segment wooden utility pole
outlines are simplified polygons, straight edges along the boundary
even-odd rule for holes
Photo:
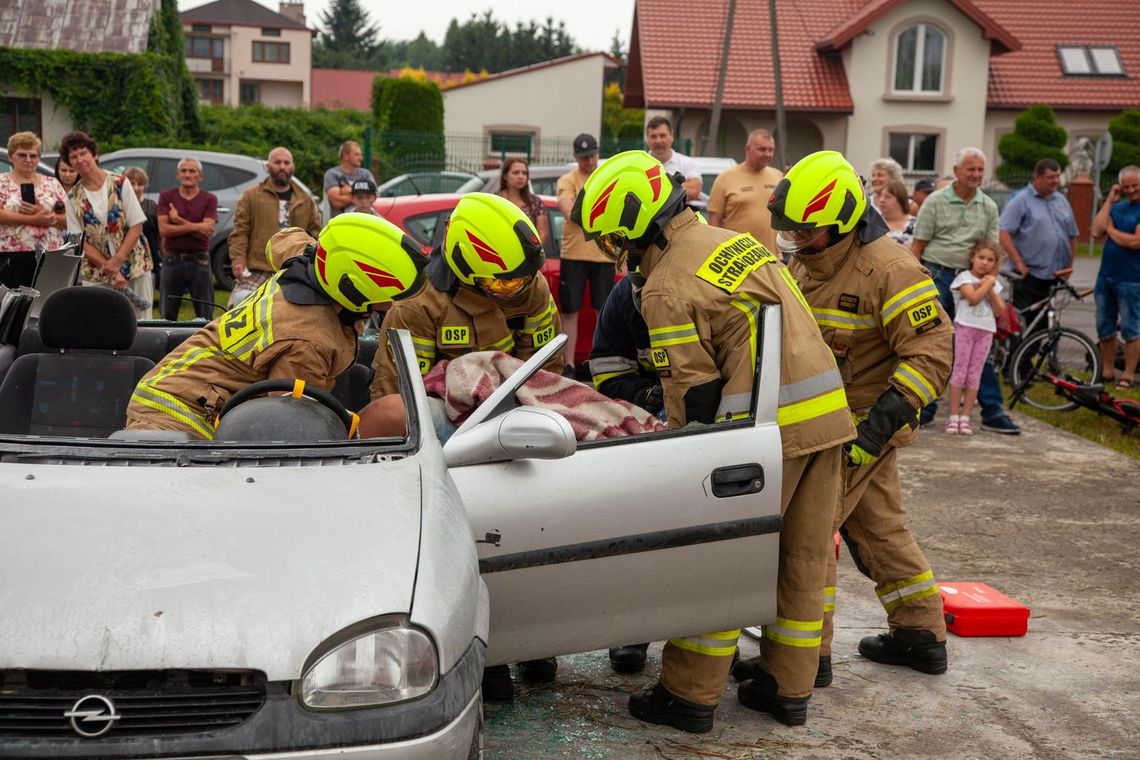
[[[718,76],[712,111],[708,130],[705,135],[701,148],[701,156],[708,155],[708,146],[711,137],[713,146],[715,147],[721,114],[728,59],[730,50],[733,24],[736,4],[736,0],[728,0],[728,4]]]
[[[777,168],[783,173],[786,169],[786,130],[785,115],[782,86],[782,77],[778,42],[776,0],[769,0],[769,12],[770,34],[775,92],[776,118],[776,132],[775,136]]]

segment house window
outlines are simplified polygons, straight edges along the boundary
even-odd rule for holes
[[[42,134],[41,124],[40,101],[36,99],[0,97],[0,144],[6,145],[8,139],[17,132],[26,131]]]
[[[946,54],[946,34],[936,27],[926,24],[918,24],[904,30],[897,36],[895,46],[894,92],[898,93],[937,94],[943,90],[944,69]]]
[[[259,83],[255,82],[246,82],[244,81],[240,83],[239,94],[239,101],[241,105],[253,105],[260,102],[260,90]]]
[[[253,62],[265,63],[277,63],[288,64],[290,61],[290,43],[280,43],[274,42],[254,41],[252,44],[252,58]]]
[[[281,29],[277,28],[260,28],[261,36],[270,37],[281,37]]]
[[[207,59],[222,59],[224,55],[224,43],[223,39],[195,36],[187,36],[185,40],[186,58]]]
[[[533,148],[534,132],[490,132],[489,136],[490,142],[490,153],[499,155],[508,154],[523,154],[528,156],[532,155]]]
[[[1124,76],[1125,74],[1117,48],[1109,46],[1057,46],[1057,53],[1064,76]]]
[[[191,31],[197,33],[203,33],[208,34],[212,32],[212,26],[208,24],[192,24]]]
[[[196,82],[198,89],[200,100],[214,104],[219,104],[223,103],[224,97],[223,80],[211,79],[198,79]]]
[[[932,174],[936,172],[936,164],[939,138],[938,134],[920,133],[889,133],[889,155],[901,165],[906,173],[921,174]]]

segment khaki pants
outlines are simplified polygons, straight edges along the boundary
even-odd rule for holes
[[[834,560],[833,527],[843,499],[843,469],[845,462],[842,448],[838,446],[783,462],[782,517],[777,585],[777,622],[765,628],[761,648],[761,666],[776,679],[781,696],[797,697],[810,695],[817,668],[823,621],[823,588],[829,556]],[[672,694],[695,703],[710,706],[718,705],[728,677],[739,629],[674,639],[666,643],[662,657],[661,684]]]
[[[945,624],[941,599],[930,567],[907,527],[897,468],[897,449],[890,447],[871,465],[848,469],[848,481],[842,514],[835,527],[841,529],[861,570],[875,581],[877,594],[887,613],[889,629],[904,628],[932,631],[938,641],[945,640]],[[829,601],[825,608],[823,639],[820,651],[822,655],[831,655],[837,565],[833,552],[829,557],[826,591]]]

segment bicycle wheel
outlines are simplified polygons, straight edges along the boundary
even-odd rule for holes
[[[1015,394],[1032,406],[1042,410],[1065,411],[1077,408],[1078,404],[1056,393],[1056,388],[1044,377],[1049,374],[1063,376],[1082,384],[1093,384],[1100,375],[1100,356],[1096,345],[1084,334],[1069,328],[1060,328],[1055,331],[1038,332],[1025,339],[1011,358],[1011,376]]]

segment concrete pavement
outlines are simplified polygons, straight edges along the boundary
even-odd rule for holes
[[[875,599],[872,583],[857,572],[845,551],[840,563],[834,684],[812,697],[807,727],[789,728],[739,705],[731,682],[722,699],[713,732],[702,737],[640,723],[626,713],[628,694],[655,681],[661,645],[654,645],[646,673],[633,677],[611,674],[604,651],[561,658],[557,683],[524,691],[512,706],[488,706],[487,757],[493,760],[524,758],[818,758],[856,760],[875,758],[1049,758],[1140,758],[1140,466],[1138,462],[1015,413],[1024,433],[1013,438],[983,432],[971,438],[945,436],[940,423],[924,431],[918,443],[902,452],[902,474],[911,527],[940,581],[982,580],[1031,607],[1029,634],[1021,638],[960,638],[950,634],[950,672],[940,677],[868,662],[855,652],[860,637],[885,629],[885,615]],[[746,657],[757,653],[756,643],[745,637],[740,644]]]

